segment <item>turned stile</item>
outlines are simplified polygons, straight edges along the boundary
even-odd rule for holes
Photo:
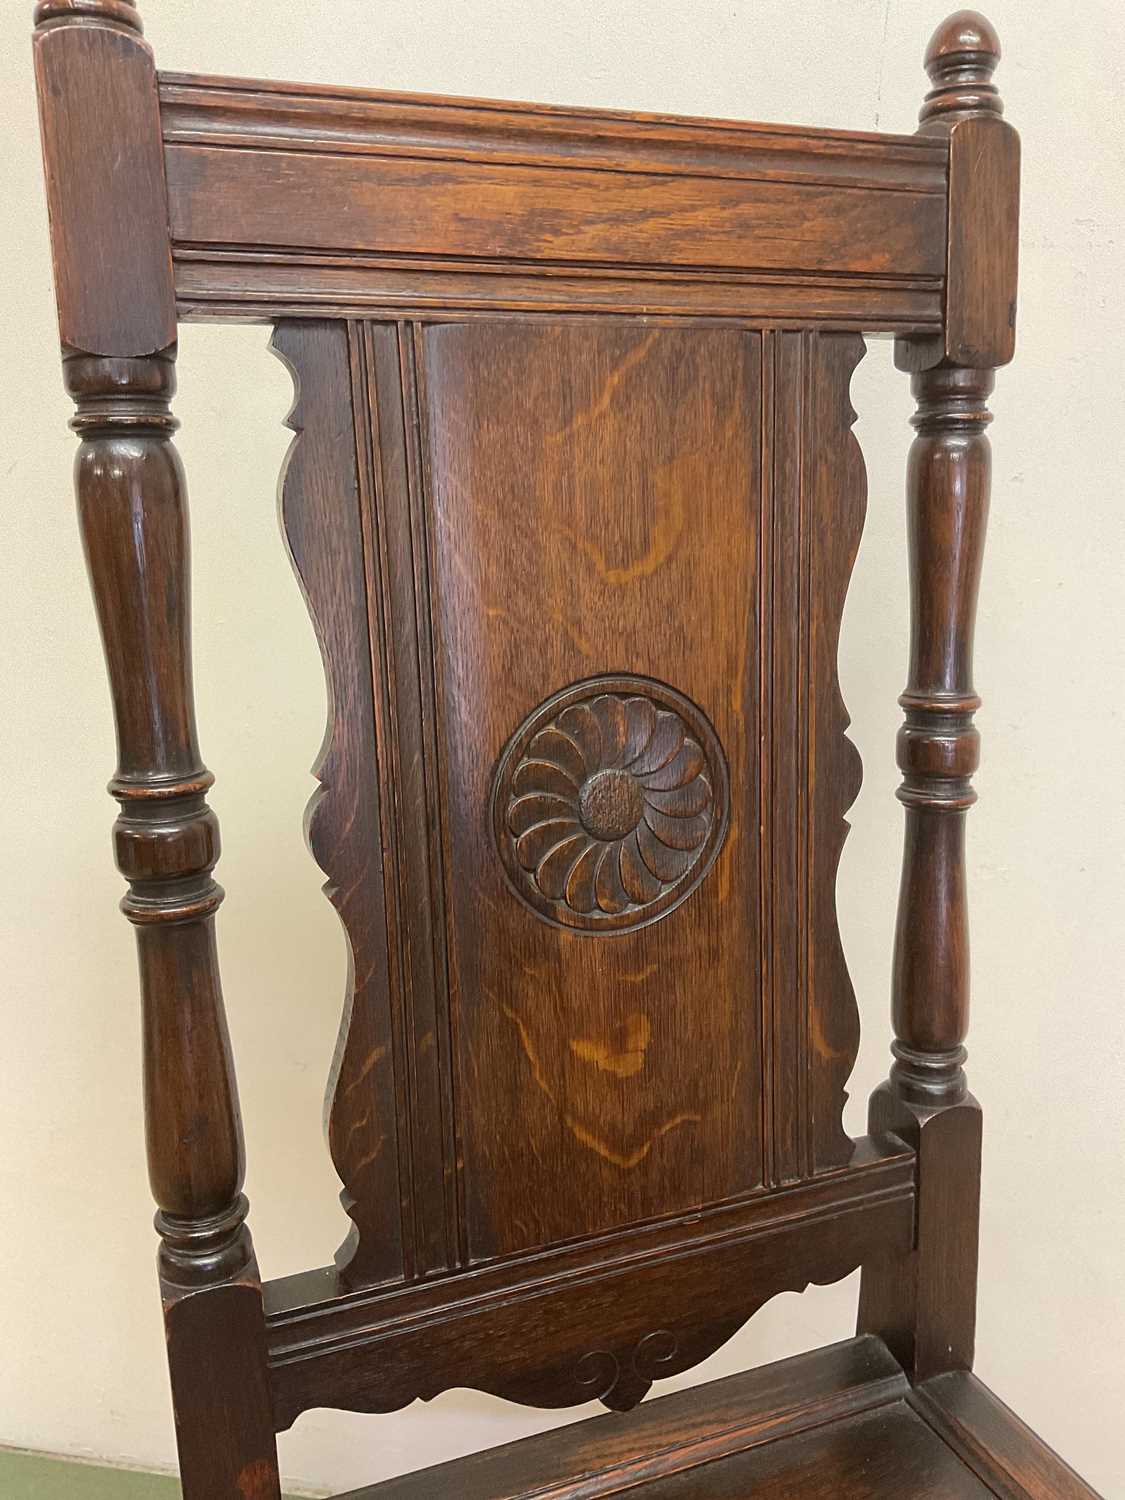
[[[970,781],[979,761],[979,736],[974,724],[973,637],[990,490],[989,397],[996,367],[1012,358],[1018,197],[1018,136],[1000,117],[1003,108],[992,78],[1001,52],[995,34],[983,17],[964,10],[939,27],[925,58],[933,87],[921,109],[921,133],[950,136],[950,209],[946,325],[941,336],[898,343],[896,362],[911,374],[917,408],[907,477],[911,634],[907,687],[900,700],[906,718],[897,738],[906,833],[892,975],[893,1063],[890,1078],[871,1099],[870,1129],[900,1134],[918,1150],[918,1202],[915,1252],[864,1270],[859,1328],[881,1333],[916,1380],[972,1365],[975,1333],[981,1112],[967,1088],[963,1065],[969,1014],[969,944],[965,847],[966,816],[976,797]]]
[[[152,62],[135,7],[124,0],[48,0],[37,7],[36,60],[41,99],[62,92],[71,109],[43,112],[44,154],[54,242],[65,382],[76,406],[76,485],[80,524],[108,668],[118,741],[118,767],[109,789],[121,806],[114,833],[117,864],[130,885],[122,907],[136,929],[142,986],[145,1119],[151,1187],[158,1206],[159,1273],[178,1422],[182,1479],[186,1500],[271,1500],[280,1495],[267,1380],[261,1288],[246,1219],[242,1133],[218,968],[214,923],[223,892],[211,874],[219,854],[218,825],[205,797],[212,780],[200,757],[194,719],[190,650],[188,518],[183,470],[172,440],[176,316],[162,187],[163,166]],[[69,233],[75,213],[84,213],[81,236]]]

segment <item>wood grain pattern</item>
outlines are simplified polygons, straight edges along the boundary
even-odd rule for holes
[[[953,1371],[930,1379],[910,1393],[910,1404],[1001,1500],[1100,1500],[1097,1494],[978,1379],[967,1371]]]
[[[240,146],[337,154],[374,155],[533,164],[545,158],[558,167],[581,166],[614,172],[638,171],[788,182],[803,181],[944,196],[947,153],[944,141],[917,136],[835,130],[647,113],[204,76],[168,72],[158,77],[163,134],[168,144]]]
[[[860,791],[861,759],[845,733],[850,721],[840,690],[837,666],[839,635],[849,582],[860,541],[866,506],[866,468],[852,428],[856,415],[849,398],[851,376],[865,351],[861,338],[840,336],[809,341],[810,370],[800,451],[807,502],[808,583],[801,613],[802,631],[807,631],[808,821],[807,871],[809,995],[801,1016],[808,1029],[810,1164],[813,1170],[846,1162],[852,1148],[841,1124],[847,1085],[859,1048],[859,1018],[840,937],[835,898],[837,870],[848,828],[844,816]]]
[[[1009,362],[1014,354],[1018,266],[1020,141],[1012,127],[1002,120],[1003,104],[993,77],[1000,59],[1000,41],[990,23],[977,12],[967,10],[954,13],[935,33],[924,59],[932,86],[920,113],[920,136],[949,139],[950,153],[948,198],[947,293],[943,334],[898,341],[895,359],[904,370],[918,371],[946,361],[961,367],[993,369]]]
[[[907,1403],[908,1386],[898,1366],[876,1339],[859,1339],[653,1402],[626,1418],[598,1419],[355,1492],[341,1500],[419,1500],[438,1495],[457,1495],[460,1500],[588,1500],[629,1491],[659,1500],[788,1500],[798,1495],[809,1500],[901,1500],[905,1496],[952,1500],[987,1500],[996,1493],[954,1454]],[[1019,1490],[1010,1499],[1036,1494]]]
[[[442,799],[456,1075],[468,1253],[473,1261],[720,1200],[760,1184],[760,1090],[748,1065],[761,1051],[753,1012],[736,1001],[747,980],[736,950],[718,945],[720,925],[752,932],[757,899],[755,854],[740,814],[711,877],[667,920],[593,946],[545,927],[512,899],[485,820],[495,763],[515,727],[552,692],[599,673],[627,672],[668,683],[707,714],[726,753],[736,799],[755,798],[756,678],[753,630],[756,473],[744,416],[756,404],[756,343],[735,333],[581,329],[558,325],[437,325],[419,330],[422,436],[434,579],[431,601],[442,727]],[[711,635],[707,658],[694,649],[705,628]],[[607,492],[606,456],[615,476]]]
[[[337,306],[423,306],[425,298],[474,306],[577,305],[600,309],[768,315],[867,320],[869,326],[925,325],[940,320],[948,150],[946,142],[702,121],[168,76],[161,80],[161,102],[181,300],[194,315],[216,306],[293,308],[307,297]],[[699,266],[757,273],[744,287],[732,276],[696,280]],[[504,261],[493,275],[463,257]],[[505,279],[523,261],[522,287]],[[574,270],[567,288],[551,280]]]
[[[948,287],[945,356],[952,364],[980,369],[1004,366],[1014,357],[1019,238],[1020,140],[1013,127],[992,115],[963,119],[953,127],[950,140]]]
[[[265,322],[301,316],[370,318],[381,311],[407,319],[440,309],[446,318],[490,317],[503,312],[595,316],[642,315],[648,320],[730,318],[822,329],[880,330],[904,334],[942,331],[942,278],[770,272],[709,272],[647,268],[550,265],[546,263],[414,258],[407,261],[360,255],[232,250],[178,246],[174,262],[180,319]]]
[[[661,1500],[748,1500],[752,1497],[870,1500],[987,1500],[1098,1500],[1097,1495],[973,1376],[954,1372],[912,1390],[900,1366],[878,1339],[863,1337],[653,1401],[627,1416],[594,1419],[353,1492],[340,1500],[425,1500],[440,1494],[471,1500],[594,1500],[628,1491]]]
[[[183,1490],[187,1500],[281,1500],[266,1368],[262,1290],[246,1219],[242,1130],[217,959],[214,917],[224,894],[212,876],[219,853],[218,824],[205,799],[212,780],[201,759],[195,723],[190,644],[190,551],[185,479],[174,445],[175,322],[154,73],[135,9],[121,0],[48,0],[36,9],[35,53],[66,384],[77,406],[72,424],[81,441],[74,473],[80,526],[110,682],[119,757],[110,789],[121,808],[113,833],[117,863],[129,886],[121,907],[135,928],[140,965],[146,1143],[160,1249],[158,1262]],[[209,1378],[197,1379],[204,1350]]]
[[[427,1275],[462,1263],[458,1221],[445,947],[436,784],[433,666],[426,606],[428,584],[423,514],[412,498],[418,485],[417,419],[412,403],[414,354],[411,330],[404,325],[354,326],[354,356],[363,373],[372,428],[373,508],[370,513],[369,608],[383,619],[380,740],[383,750],[383,779],[393,816],[386,820],[384,839],[395,850],[397,889],[387,897],[395,906],[399,962],[392,999],[401,1017],[405,1064],[402,1070],[411,1132],[409,1192],[412,1207],[411,1274]]]
[[[979,762],[979,737],[972,720],[979,703],[973,680],[973,638],[989,497],[991,461],[987,431],[994,364],[1011,355],[1019,146],[998,116],[1002,107],[992,79],[1000,48],[990,25],[973,12],[958,12],[937,31],[926,57],[934,88],[922,109],[922,130],[960,137],[956,221],[950,219],[950,302],[945,339],[899,343],[895,357],[912,375],[917,408],[907,478],[911,627],[908,683],[900,700],[906,716],[897,744],[906,822],[893,973],[894,1062],[890,1079],[871,1099],[869,1128],[894,1131],[919,1152],[918,1244],[910,1257],[882,1259],[864,1269],[858,1327],[882,1335],[916,1381],[972,1366],[975,1340],[981,1143],[981,1108],[968,1092],[964,1072],[970,984],[965,822],[976,796],[970,780]]]
[[[255,1263],[249,1264],[246,1275],[200,1288],[163,1284],[163,1303],[183,1500],[281,1500],[270,1388],[266,1360],[261,1288]]]
[[[142,991],[145,1118],[150,1182],[158,1206],[159,1272],[173,1391],[180,1414],[178,1445],[184,1493],[191,1500],[279,1500],[271,1405],[265,1372],[262,1291],[248,1229],[241,1122],[218,966],[214,919],[223,895],[212,874],[219,852],[218,824],[204,797],[212,779],[201,761],[195,725],[190,655],[189,536],[183,471],[171,440],[176,424],[169,407],[175,384],[173,358],[104,359],[70,353],[64,367],[81,442],[76,469],[80,523],[108,667],[118,740],[118,768],[109,788],[122,807],[113,832],[117,863],[130,885],[121,906],[136,929]],[[200,1348],[209,1348],[219,1367],[205,1386],[196,1379]]]
[[[165,152],[174,243],[359,250],[431,257],[453,248],[461,255],[571,262],[599,262],[884,273],[897,265],[921,276],[941,274],[941,257],[935,253],[944,223],[944,203],[940,196],[836,190],[806,183],[765,184],[758,181],[615,173],[612,198],[605,198],[602,174],[589,170],[486,164],[170,145]]]
[[[944,138],[878,136],[654,116],[168,75],[159,80],[180,310],[184,317],[364,316],[379,308],[409,316],[430,307],[478,312],[542,310],[657,316],[776,318],[833,326],[916,333],[941,326],[949,147]]]
[[[627,1416],[598,1417],[358,1491],[340,1500],[429,1500],[438,1495],[456,1495],[459,1500],[521,1500],[531,1492],[545,1500],[594,1500],[646,1482],[716,1461],[845,1417],[900,1401],[910,1388],[897,1364],[876,1338],[861,1338],[648,1402]]]
[[[765,903],[762,963],[764,1026],[773,1043],[764,1060],[768,1073],[766,1130],[772,1153],[771,1181],[789,1181],[827,1164],[846,1160],[850,1149],[840,1125],[845,1086],[858,1047],[858,1017],[835,922],[835,876],[846,827],[843,817],[859,789],[860,765],[852,744],[843,737],[849,720],[840,698],[836,663],[839,622],[863,522],[867,476],[851,430],[850,379],[864,351],[861,340],[780,331],[763,335],[763,525],[760,557],[761,617],[769,623],[763,635],[762,701],[763,747],[761,846],[764,891],[790,894]]]
[[[355,971],[372,981],[348,1003],[331,1113],[332,1140],[359,1235],[340,1262],[348,1286],[422,1276],[700,1208],[849,1163],[854,1151],[839,1122],[856,1040],[856,1009],[835,930],[834,870],[859,772],[835,678],[836,632],[862,519],[864,481],[846,392],[863,344],[854,338],[529,323],[417,325],[287,325],[275,340],[305,384],[327,392],[300,403],[293,422],[304,429],[284,478],[286,524],[329,662],[336,762],[312,818],[313,842],[333,888],[358,904],[381,882],[388,924],[346,917]],[[488,814],[499,760],[512,729],[553,687],[618,668],[635,686],[667,673],[706,706],[732,799],[731,829],[713,874],[654,926],[612,935],[594,947],[545,926],[512,898]],[[677,768],[712,731],[685,708],[697,740],[667,742],[655,708],[633,725],[655,799],[683,797]],[[385,1136],[392,1101],[399,1126],[398,1177],[403,1208],[400,1264],[386,1226],[389,1182],[360,1178],[346,1150],[364,1155],[376,1120]],[[564,776],[579,746],[555,725],[532,738],[542,775]],[[660,886],[642,860],[684,861],[680,851],[656,840],[625,875]],[[366,553],[366,615],[344,559],[349,546]],[[350,378],[357,446],[339,443],[338,412]],[[384,813],[357,811],[355,787],[379,782]],[[364,661],[375,663],[374,733],[362,710]],[[761,986],[745,957],[762,953],[763,919],[772,933]],[[381,874],[372,860],[374,817],[392,862]],[[603,481],[607,453],[618,477],[610,509]],[[770,359],[768,408],[761,399],[764,347]],[[627,696],[615,701],[628,739]],[[555,736],[558,765],[539,747]]]

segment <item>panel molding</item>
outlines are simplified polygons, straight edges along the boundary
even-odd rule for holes
[[[269,321],[283,317],[373,317],[466,319],[507,315],[606,318],[642,315],[651,321],[722,319],[856,331],[875,329],[901,335],[936,333],[943,325],[942,278],[771,272],[720,274],[687,270],[673,274],[662,268],[584,266],[435,258],[388,259],[358,254],[336,255],[265,249],[248,250],[177,245],[174,264],[179,316],[183,321]]]
[[[455,1267],[464,1260],[458,1201],[441,850],[436,773],[437,754],[424,499],[418,455],[413,338],[409,324],[351,324],[353,359],[361,369],[366,402],[356,421],[367,433],[371,462],[368,588],[372,616],[381,622],[381,650],[375,665],[375,694],[382,708],[379,724],[380,773],[384,789],[384,839],[392,854],[393,881],[388,881],[387,900],[395,943],[395,961],[390,974],[391,999],[402,1038],[400,1087],[403,1091],[410,1148],[402,1190],[410,1209],[408,1276],[426,1276]]]

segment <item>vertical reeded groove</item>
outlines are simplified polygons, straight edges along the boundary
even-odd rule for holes
[[[775,946],[770,904],[773,869],[773,832],[771,818],[773,750],[772,720],[773,628],[774,526],[773,514],[776,492],[774,439],[776,367],[776,333],[767,329],[758,334],[760,353],[760,522],[758,534],[759,697],[760,721],[758,776],[758,811],[760,842],[759,921],[759,957],[761,977],[762,1133],[763,1184],[770,1188],[777,1184],[775,1057],[777,1046]]]
[[[799,608],[800,644],[798,654],[798,701],[806,707],[801,717],[800,773],[797,818],[799,937],[800,1046],[797,1062],[798,1163],[801,1177],[811,1176],[813,1168],[811,1136],[809,1075],[813,994],[810,947],[812,859],[812,788],[815,698],[813,691],[811,525],[808,465],[810,392],[813,334],[806,331],[799,335],[799,361],[797,430],[799,434],[798,456],[799,530],[798,543],[800,563]]]
[[[406,422],[411,561],[413,577],[422,763],[425,789],[426,827],[420,831],[424,840],[427,909],[432,915],[431,938],[427,958],[432,1009],[426,1018],[434,1033],[434,1048],[426,1048],[419,1039],[416,1056],[432,1051],[438,1062],[426,1089],[439,1108],[438,1164],[445,1265],[466,1265],[469,1257],[457,1105],[457,1017],[451,1012],[448,940],[446,928],[446,851],[441,758],[444,752],[437,726],[445,720],[439,706],[441,662],[436,654],[431,588],[431,531],[426,483],[424,343],[420,324],[400,324],[401,375]]]
[[[401,1001],[404,964],[398,846],[393,790],[398,780],[394,762],[396,739],[391,727],[398,715],[393,699],[395,677],[394,633],[388,617],[385,505],[378,457],[381,453],[379,403],[376,394],[370,324],[353,320],[348,323],[349,355],[352,383],[352,411],[356,448],[360,523],[363,540],[367,620],[371,651],[371,678],[380,792],[379,802],[381,837],[394,876],[384,879],[386,913],[394,1093],[399,1145],[397,1165],[403,1276],[410,1281],[416,1274],[410,1089],[407,1077],[407,1047]]]

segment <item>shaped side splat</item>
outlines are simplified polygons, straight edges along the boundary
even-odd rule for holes
[[[384,905],[374,697],[357,456],[350,416],[353,398],[347,326],[336,321],[278,324],[271,345],[295,377],[296,400],[286,422],[295,434],[280,481],[281,518],[287,545],[318,635],[328,686],[328,724],[314,773],[320,784],[306,811],[306,836],[311,851],[327,878],[324,891],[340,916],[348,942],[349,964],[344,1014],[328,1092],[328,1132],[332,1158],[343,1185],[342,1201],[356,1227],[336,1258],[341,1271],[350,1280],[367,1284],[397,1279],[404,1273],[404,1239],[400,1203],[394,1031],[389,1001],[387,924]]]
[[[774,1058],[768,1092],[768,1174],[780,1184],[848,1162],[854,1147],[842,1128],[842,1113],[859,1039],[858,1013],[839,935],[835,896],[837,866],[848,829],[845,816],[859,790],[862,766],[846,731],[850,721],[840,693],[837,660],[840,625],[866,507],[866,478],[849,397],[850,380],[866,349],[859,336],[771,330],[763,334],[761,608],[763,624],[762,720],[770,729],[763,739],[761,842],[763,885],[768,894],[763,910],[763,1024]]]

